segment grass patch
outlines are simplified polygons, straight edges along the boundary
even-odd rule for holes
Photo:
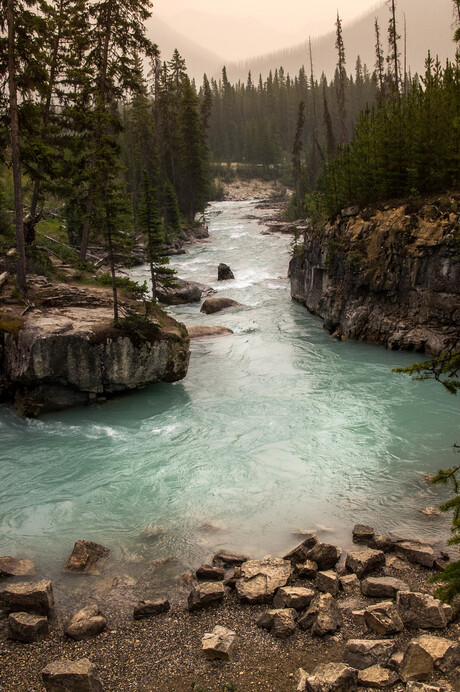
[[[24,321],[22,318],[12,315],[7,315],[0,312],[0,331],[1,331],[17,336],[22,329],[24,325]]]

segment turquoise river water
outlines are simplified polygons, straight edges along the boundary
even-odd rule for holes
[[[413,363],[414,354],[388,352],[381,347],[333,340],[322,327],[322,321],[291,300],[287,276],[290,237],[264,234],[255,216],[262,214],[253,202],[213,203],[209,211],[210,240],[191,247],[188,255],[177,257],[172,263],[182,277],[212,284],[220,293],[248,306],[206,317],[197,303],[170,309],[185,324],[219,324],[232,328],[234,335],[193,341],[190,368],[186,379],[173,385],[159,384],[96,407],[74,409],[33,420],[22,420],[11,408],[0,409],[0,554],[32,556],[41,571],[58,572],[78,537],[94,540],[109,546],[117,563],[144,564],[166,557],[174,557],[178,572],[204,561],[218,548],[228,547],[258,556],[283,553],[295,543],[294,529],[316,529],[320,536],[346,544],[354,522],[372,523],[379,531],[436,539],[448,536],[449,517],[426,518],[419,509],[440,503],[447,491],[430,488],[422,475],[453,464],[460,402],[435,383],[416,383],[406,376],[391,374],[392,367]],[[227,262],[235,272],[236,281],[216,283],[218,262]],[[143,266],[132,273],[142,281],[149,274]]]

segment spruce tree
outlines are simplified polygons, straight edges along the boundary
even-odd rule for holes
[[[347,124],[346,115],[345,92],[346,88],[345,51],[342,32],[342,23],[339,15],[337,12],[336,29],[336,46],[338,53],[338,64],[337,62],[338,77],[337,96],[340,121],[340,143],[343,147],[347,139]]]

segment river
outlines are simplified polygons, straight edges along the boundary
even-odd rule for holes
[[[371,523],[377,530],[432,539],[447,537],[450,517],[427,517],[419,511],[446,498],[446,491],[429,487],[422,475],[454,464],[452,448],[458,424],[459,401],[434,382],[415,382],[406,376],[392,374],[391,368],[413,362],[414,354],[397,353],[362,343],[334,341],[322,327],[322,321],[291,300],[287,275],[291,237],[261,234],[254,202],[213,203],[209,215],[210,240],[196,245],[172,262],[181,277],[212,284],[222,294],[247,306],[209,316],[201,315],[199,303],[169,309],[173,315],[187,324],[219,324],[233,329],[234,335],[193,341],[189,373],[181,383],[154,385],[97,407],[72,409],[36,420],[22,420],[11,408],[0,409],[0,554],[23,555],[36,560],[39,573],[58,574],[77,537],[100,542],[112,549],[114,563],[126,570],[172,556],[177,573],[209,559],[215,550],[225,547],[248,552],[255,557],[283,553],[295,543],[294,529],[314,529],[321,537],[347,545],[354,522]],[[227,262],[235,273],[236,281],[217,283],[217,264]],[[145,266],[132,272],[140,281],[149,276]]]

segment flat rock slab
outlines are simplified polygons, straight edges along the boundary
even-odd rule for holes
[[[33,562],[27,559],[15,558],[8,556],[0,557],[0,578],[27,576],[33,576],[35,573],[35,567]]]
[[[376,665],[358,672],[359,685],[373,689],[385,689],[395,684],[399,678],[398,674],[394,671],[389,670],[379,665]]]
[[[349,571],[354,573],[361,579],[366,575],[373,571],[377,570],[385,565],[385,555],[382,551],[374,550],[370,548],[363,548],[361,549],[349,552],[346,559],[346,567]]]
[[[401,580],[389,577],[367,577],[361,583],[361,590],[364,595],[373,598],[396,598],[398,591],[410,591],[409,586]]]
[[[270,601],[277,589],[286,585],[291,573],[291,562],[278,558],[268,557],[261,561],[254,560],[245,562],[241,566],[241,578],[236,584],[236,589],[239,597],[244,601],[250,603],[258,603]]]
[[[218,659],[228,661],[233,658],[236,640],[236,633],[228,628],[221,626],[216,626],[211,633],[205,633],[202,640],[202,649],[206,657],[211,660]]]
[[[293,635],[296,630],[296,625],[297,613],[295,609],[289,608],[283,608],[281,609],[273,609],[262,614],[257,623],[259,627],[267,629],[277,638],[281,639],[285,639]]]
[[[96,604],[84,608],[79,611],[73,616],[64,629],[66,635],[71,638],[77,641],[93,638],[102,632],[107,627],[107,621]]]
[[[249,556],[244,554],[226,550],[222,550],[214,555],[212,562],[215,564],[221,564],[227,566],[232,566],[241,565],[245,562],[249,560]]]
[[[433,568],[435,557],[433,549],[430,545],[416,542],[414,541],[403,541],[395,544],[395,553],[408,561],[414,563],[430,568]]]
[[[48,621],[46,617],[23,612],[17,612],[9,615],[8,620],[8,638],[25,643],[31,643],[40,641],[49,634],[49,630]]]
[[[0,590],[0,607],[7,612],[31,612],[44,615],[48,615],[54,604],[54,597],[53,593],[52,582],[48,580],[42,580],[38,582],[23,582],[11,584]]]
[[[343,656],[344,662],[357,669],[362,670],[377,665],[385,666],[388,661],[396,649],[396,644],[390,640],[351,639],[347,642]]]
[[[47,692],[103,692],[103,686],[98,676],[96,666],[87,659],[82,659],[77,661],[63,660],[50,663],[41,671],[44,684]]]
[[[213,314],[221,311],[225,309],[237,307],[247,307],[236,301],[228,298],[207,298],[203,303],[200,311],[206,314]]]
[[[404,629],[404,624],[393,601],[386,601],[368,607],[365,611],[365,623],[372,631],[379,635],[384,636],[398,633]]]
[[[100,566],[101,561],[108,557],[110,550],[99,544],[82,539],[78,539],[75,544],[66,566],[66,570],[73,572],[93,572],[97,571],[96,565]]]
[[[162,613],[168,612],[170,609],[170,604],[168,600],[164,599],[163,600],[151,601],[140,601],[134,609],[133,614],[133,620],[139,620],[146,619]]]
[[[296,610],[300,610],[309,606],[315,595],[315,591],[312,589],[300,587],[280,587],[277,591],[273,600],[273,604],[276,609],[285,608],[293,608]]]
[[[342,663],[329,663],[325,664],[320,664],[306,680],[305,690],[308,692],[352,692],[357,690],[358,680],[358,671]]]
[[[411,592],[399,591],[397,597],[397,604],[400,615],[406,627],[427,629],[436,628],[444,628],[448,623],[447,611],[449,607],[446,608],[441,602],[430,595],[417,592]]]
[[[195,611],[220,603],[224,600],[225,592],[224,586],[221,582],[217,582],[203,582],[198,584],[193,588],[188,597],[188,607],[191,612]]]

